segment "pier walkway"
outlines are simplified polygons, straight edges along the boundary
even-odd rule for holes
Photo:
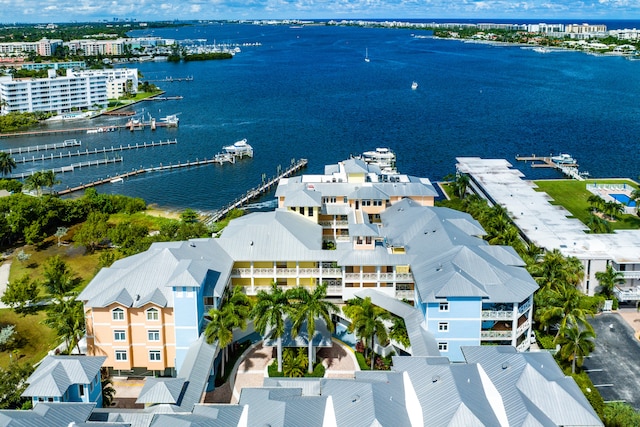
[[[127,178],[150,172],[159,172],[189,167],[194,167],[212,164],[235,163],[236,160],[245,157],[252,157],[254,152],[234,155],[227,153],[216,154],[213,158],[200,160],[190,161],[183,163],[179,162],[176,164],[162,165],[155,167],[142,168],[118,175],[98,180],[88,183],[58,191],[57,195],[65,195],[84,190],[84,189],[98,186],[104,184],[116,182],[120,182]]]
[[[269,179],[264,179],[262,184],[246,192],[241,196],[213,214],[204,220],[205,224],[209,225],[214,223],[225,217],[231,210],[236,209],[246,204],[252,200],[261,196],[269,191],[272,187],[278,183],[280,179],[294,174],[306,167],[308,163],[308,159],[299,159],[298,161],[292,159],[291,165],[285,170],[276,174],[275,176]]]
[[[71,140],[66,140],[61,143],[48,144],[32,146],[14,148],[0,151],[6,152],[11,155],[25,153],[52,150],[60,149],[64,148],[80,146],[82,142],[75,139],[69,139]]]
[[[155,147],[178,144],[175,138],[174,140],[170,140],[154,142],[154,141],[149,143],[145,142],[141,144],[140,143],[115,146],[108,147],[104,147],[100,149],[96,148],[92,150],[86,149],[83,151],[78,150],[75,152],[60,153],[47,155],[42,154],[40,157],[33,156],[30,158],[26,157],[18,158],[14,158],[16,164],[21,164],[23,163],[58,159],[75,157],[79,156],[101,154],[129,150]]]
[[[579,171],[577,163],[559,163],[554,161],[552,156],[537,156],[533,155],[529,156],[524,156],[516,155],[516,161],[530,162],[532,168],[554,168],[562,172],[567,177],[580,181],[584,181],[584,174]]]
[[[66,166],[61,167],[52,169],[54,173],[58,173],[73,172],[76,168],[79,169],[86,167],[96,166],[116,163],[124,161],[119,155],[118,157],[95,160],[77,163]],[[23,179],[28,177],[34,173],[29,172],[29,173],[14,174],[10,175],[10,178],[15,179]]]

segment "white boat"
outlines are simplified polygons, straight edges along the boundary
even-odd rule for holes
[[[561,153],[561,154],[554,156],[551,157],[551,159],[554,163],[567,165],[568,164],[576,164],[576,160],[570,156],[571,155],[565,153]]]
[[[540,46],[532,49],[534,51],[538,53],[550,53],[551,51],[551,49],[544,47]]]
[[[370,60],[368,56],[368,48],[366,48],[365,53],[365,62],[370,62]]]
[[[247,143],[247,139],[243,139],[238,141],[236,141],[233,145],[225,146],[224,145],[223,149],[227,154],[240,155],[247,155],[253,152],[253,148]]]
[[[123,178],[119,177],[115,178],[114,178],[109,181],[112,183],[118,183],[123,182]]]
[[[372,151],[367,151],[363,153],[361,157],[363,161],[369,164],[379,166],[381,170],[391,174],[395,171],[396,157],[395,153],[388,148],[379,147]]]
[[[179,119],[176,114],[171,114],[173,115],[169,115],[162,118],[160,118],[160,123],[161,122],[167,127],[177,127],[179,123]]]
[[[418,87],[418,83],[415,81],[413,81],[411,87],[412,90],[416,90]]]

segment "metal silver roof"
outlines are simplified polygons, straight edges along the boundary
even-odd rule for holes
[[[58,426],[65,427],[74,422],[84,422],[88,420],[91,413],[95,406],[95,403],[60,403],[40,402],[31,410],[0,410],[0,427],[51,427]]]
[[[105,307],[114,303],[127,307],[140,307],[151,304],[161,307],[173,306],[172,286],[186,286],[199,287],[205,285],[210,272],[215,271],[220,273],[214,287],[216,296],[221,296],[233,265],[233,261],[219,245],[215,239],[198,239],[190,241],[161,243],[155,243],[145,252],[115,262],[111,267],[102,269],[79,295],[77,299],[85,301],[85,307]]]
[[[135,403],[158,404],[164,403],[169,404],[174,404],[178,403],[186,381],[184,378],[158,378],[148,377]]]
[[[531,425],[531,416],[535,417],[543,425],[550,425],[549,420],[555,425],[602,426],[601,421],[573,379],[564,375],[549,352],[518,352],[511,346],[488,346],[466,347],[464,345],[461,349],[468,364],[476,363],[481,366],[502,397],[510,426]],[[540,418],[538,414],[545,414]]]
[[[21,395],[31,397],[35,396],[48,397],[63,397],[70,385],[81,384],[86,385],[92,382],[100,373],[100,369],[106,358],[105,356],[46,356],[40,364],[27,380],[29,386]]]

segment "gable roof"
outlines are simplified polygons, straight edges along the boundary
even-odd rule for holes
[[[45,397],[62,397],[71,385],[81,384],[85,385],[90,383],[100,374],[100,370],[102,365],[106,359],[106,356],[46,356],[35,371],[31,374],[27,380],[29,385],[22,395],[28,397],[40,396]]]

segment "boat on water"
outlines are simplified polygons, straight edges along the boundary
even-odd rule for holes
[[[378,166],[382,171],[388,174],[397,173],[396,168],[396,157],[395,153],[388,148],[383,147],[379,147],[375,149],[376,150],[363,152],[360,158],[364,161],[369,164]]]
[[[119,183],[123,182],[123,178],[119,177],[115,178],[114,178],[110,180],[110,183]]]
[[[550,53],[551,51],[551,49],[544,47],[540,46],[532,49],[534,51],[538,53]]]
[[[365,51],[365,62],[370,62],[370,60],[368,56],[368,48],[366,48]]]
[[[418,87],[418,83],[415,81],[413,81],[411,87],[412,90],[416,90]]]
[[[179,119],[176,114],[171,114],[173,115],[169,115],[159,119],[162,124],[163,122],[163,126],[170,127],[177,127],[179,123]]]
[[[239,156],[247,155],[251,155],[253,151],[252,146],[247,143],[247,138],[237,141],[233,144],[228,146],[224,146],[223,149],[225,153]]]
[[[553,156],[551,158],[552,162],[562,165],[576,164],[576,160],[570,155],[565,153],[560,153],[559,155]]]

